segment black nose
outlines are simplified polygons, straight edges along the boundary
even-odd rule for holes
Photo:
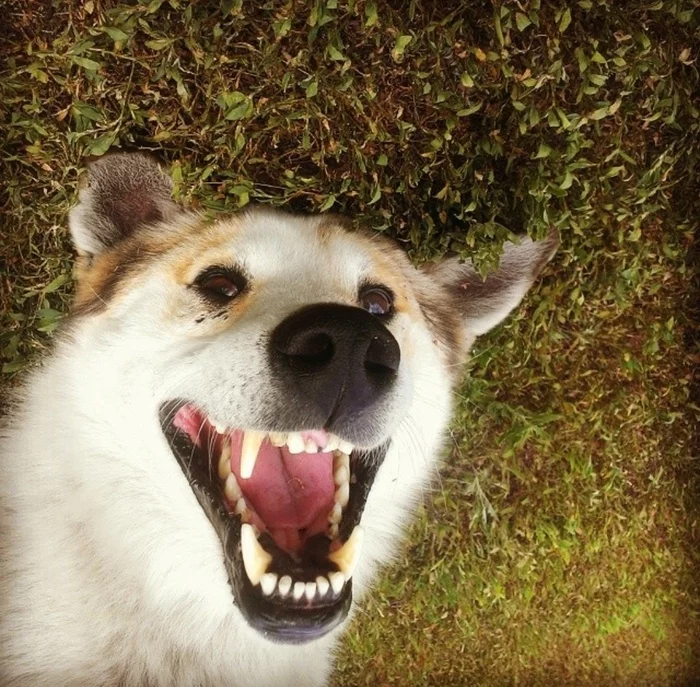
[[[271,356],[274,368],[286,385],[294,390],[297,402],[305,405],[317,421],[330,428],[373,408],[391,388],[395,380],[400,362],[400,348],[393,335],[377,317],[359,308],[335,304],[316,304],[299,310],[287,318],[273,331],[271,339]]]

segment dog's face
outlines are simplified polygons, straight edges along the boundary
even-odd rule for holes
[[[449,415],[451,388],[472,339],[500,321],[517,304],[554,249],[554,241],[510,245],[495,276],[483,283],[469,266],[449,261],[418,271],[390,241],[349,230],[345,222],[333,216],[303,217],[257,208],[211,224],[171,203],[169,180],[149,157],[136,154],[110,156],[94,164],[70,223],[81,257],[75,315],[84,338],[111,349],[113,363],[124,370],[143,369],[143,380],[132,388],[139,404],[153,412],[142,423],[157,423],[168,452],[146,459],[176,461],[221,541],[221,556],[237,607],[250,625],[272,641],[303,642],[323,635],[343,621],[351,605],[353,581],[367,579],[369,562],[382,558],[382,532],[395,532],[415,491],[427,480]]]

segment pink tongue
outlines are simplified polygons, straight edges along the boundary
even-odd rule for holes
[[[299,548],[299,530],[307,530],[308,535],[325,529],[327,516],[334,504],[333,458],[331,453],[306,454],[291,454],[286,447],[276,448],[266,439],[261,446],[252,476],[248,480],[240,478],[240,461],[242,433],[237,431],[232,435],[232,468],[246,500],[252,507],[280,546],[289,550]]]

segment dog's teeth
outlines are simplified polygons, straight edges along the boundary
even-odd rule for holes
[[[304,452],[305,448],[305,442],[300,432],[289,432],[287,439],[287,445],[288,449],[291,454],[298,454]]]
[[[235,476],[233,473],[231,473],[226,477],[225,488],[225,496],[231,503],[235,504],[243,496]]]
[[[306,587],[305,583],[300,581],[295,583],[293,588],[293,592],[292,592],[294,600],[300,600],[303,595],[304,595]]]
[[[349,482],[345,482],[339,486],[335,493],[334,499],[336,503],[339,503],[344,509],[347,505],[349,500]]]
[[[350,459],[348,455],[341,453],[337,453],[334,457],[334,470],[336,471],[342,467],[344,467],[350,474]]]
[[[333,508],[328,516],[328,520],[330,524],[339,524],[342,518],[342,507],[339,503],[335,503]]]
[[[324,450],[329,452],[337,450],[339,446],[341,440],[338,436],[333,434],[329,434],[328,439],[326,446]]]
[[[340,465],[336,470],[334,474],[334,480],[336,485],[339,486],[348,482],[349,482],[349,471],[344,465]]]
[[[285,597],[289,594],[292,584],[292,579],[289,575],[284,575],[279,581],[278,587],[279,593],[281,597]]]
[[[307,600],[312,601],[316,594],[317,585],[316,582],[307,582],[305,585],[305,595]]]
[[[226,438],[222,447],[221,453],[218,466],[218,472],[220,479],[225,480],[231,473],[231,450],[230,441]]]
[[[334,539],[338,536],[339,532],[339,526],[337,523],[333,523],[329,528],[329,536],[333,539]]]
[[[238,516],[239,515],[244,522],[248,522],[250,518],[250,513],[245,500],[242,496],[236,501],[235,512]],[[256,537],[260,533],[255,532]]]
[[[354,450],[354,446],[350,443],[341,439],[338,448],[339,451],[349,456],[352,452]]]
[[[287,442],[287,433],[271,432],[269,435],[269,439],[271,444],[276,447],[283,447]]]
[[[327,578],[323,576],[318,576],[316,579],[316,583],[318,590],[320,599],[324,597],[328,591],[330,584]]]
[[[345,583],[345,576],[340,572],[331,572],[328,576],[331,588],[336,596],[340,594]]]
[[[331,553],[328,557],[332,562],[336,564],[347,580],[351,578],[355,569],[361,553],[364,532],[361,526],[357,525],[354,529],[350,537],[341,548]]]
[[[213,423],[213,425],[218,434],[225,434],[226,432],[226,427],[217,423]]]
[[[248,479],[252,476],[260,447],[265,437],[263,433],[252,431],[245,431],[241,450],[240,473],[241,478]]]
[[[277,585],[278,575],[274,573],[266,573],[261,577],[260,583],[262,591],[265,596],[270,596],[274,591]]]
[[[266,571],[272,559],[272,558],[259,543],[252,525],[244,523],[241,527],[241,544],[243,560],[246,573],[249,579],[253,585],[257,585]]]
[[[305,452],[314,454],[318,452],[318,448],[314,441],[310,440],[307,440],[305,444],[304,451]]]

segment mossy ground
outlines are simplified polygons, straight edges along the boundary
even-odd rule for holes
[[[555,227],[563,246],[519,312],[478,343],[459,400],[446,467],[410,533],[407,548],[364,604],[340,652],[336,685],[688,685],[700,682],[700,471],[697,442],[697,273],[694,268],[699,211],[698,10],[685,0],[473,1],[320,0],[121,3],[97,0],[8,0],[2,8],[0,120],[3,141],[0,258],[2,385],[9,386],[45,351],[70,299],[72,261],[65,220],[85,157],[127,147],[156,149],[171,164],[180,199],[213,212],[234,210],[251,201],[283,204],[298,210],[336,210],[401,241],[416,262],[455,249],[487,271],[510,231],[540,236]]]

